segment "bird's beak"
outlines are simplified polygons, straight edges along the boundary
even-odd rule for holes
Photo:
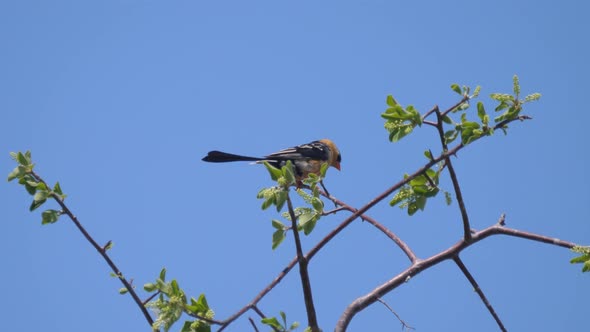
[[[332,166],[338,170],[340,171],[341,169],[340,163],[339,162],[335,162]]]

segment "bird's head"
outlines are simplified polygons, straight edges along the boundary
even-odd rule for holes
[[[324,143],[328,148],[330,150],[330,154],[328,162],[329,162],[329,165],[339,170],[341,169],[340,162],[341,164],[341,155],[338,149],[334,143],[334,142],[329,139],[321,139],[320,142]]]

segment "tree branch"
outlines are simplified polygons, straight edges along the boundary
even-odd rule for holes
[[[450,157],[445,158],[445,163],[448,168],[449,172],[457,199],[458,204],[461,213],[463,225],[463,231],[465,240],[468,241],[471,239],[471,232],[469,219],[460,187],[454,168],[451,161]],[[437,116],[437,128],[439,135],[440,140],[444,153],[448,150],[444,134],[443,123],[443,117],[438,108],[439,107],[435,107],[435,112]]]
[[[250,316],[248,319],[250,322],[255,332],[259,332],[258,328],[257,328],[255,323],[253,319]]]
[[[127,290],[143,314],[147,322],[152,326],[154,322],[146,307],[144,305],[131,284],[112,260],[107,253],[107,249],[100,246],[91,236],[82,225],[77,218],[58,195],[53,193],[51,196],[60,206],[64,214],[66,214],[86,239],[98,252],[103,258]],[[50,188],[47,184],[39,175],[32,171],[31,174],[38,182],[45,184],[46,188]]]
[[[394,233],[389,229],[371,217],[365,214],[360,215],[360,217],[363,220],[369,223],[385,234],[389,238],[395,243],[396,243],[401,250],[406,254],[411,263],[415,262],[418,258],[409,246]],[[356,212],[356,210],[352,207],[332,196],[328,198],[338,205],[342,208],[351,212]]]
[[[399,274],[388,281],[380,285],[372,291],[354,300],[343,312],[335,328],[335,332],[341,332],[345,331],[353,317],[358,313],[373,303],[378,299],[420,273],[448,259],[452,259],[460,253],[464,249],[490,236],[500,234],[525,238],[534,241],[550,244],[572,249],[577,244],[533,233],[518,230],[505,227],[499,224],[496,224],[481,231],[473,233],[471,241],[467,241],[463,238],[458,242],[452,246],[424,260],[418,260]]]
[[[313,299],[311,285],[308,269],[308,259],[303,253],[297,225],[297,218],[288,192],[286,200],[291,221],[293,234],[296,246],[297,258],[299,264],[299,268],[302,287],[304,295],[304,299],[307,313],[308,325],[312,332],[319,332],[321,331],[318,324]]]
[[[490,313],[498,325],[501,331],[508,332],[491,304],[488,300],[480,287],[476,281],[462,261],[458,255],[452,258],[460,269],[471,284]]]
[[[409,330],[415,330],[415,328],[414,328],[409,325],[403,320],[401,318],[387,303],[380,298],[378,298],[377,301],[378,301],[384,305],[390,312],[394,314],[397,319],[399,320],[402,325],[402,331],[407,328]]]

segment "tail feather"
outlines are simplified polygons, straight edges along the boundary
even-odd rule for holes
[[[262,158],[244,156],[227,153],[219,151],[211,151],[201,160],[208,162],[223,162],[246,161],[259,161],[264,159]]]

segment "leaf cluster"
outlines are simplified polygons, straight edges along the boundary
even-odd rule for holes
[[[571,259],[570,263],[575,264],[583,264],[582,271],[583,272],[589,272],[590,270],[590,247],[581,246],[577,246],[571,249],[573,251],[580,254],[581,255],[572,259]]]
[[[392,207],[398,204],[401,209],[407,209],[407,213],[411,216],[415,214],[418,210],[423,211],[429,198],[435,197],[441,190],[438,185],[441,172],[443,168],[443,164],[438,164],[438,170],[428,169],[423,174],[418,176],[411,180],[397,192],[389,203]],[[443,190],[445,194],[447,205],[451,204],[451,194]],[[405,178],[409,177],[406,173]]]
[[[298,328],[300,324],[298,322],[294,322],[287,327],[287,325],[286,314],[282,311],[280,311],[280,313],[281,321],[280,321],[275,317],[267,317],[262,319],[261,322],[264,324],[269,326],[273,328],[273,330],[280,332],[288,332],[293,331]]]
[[[296,193],[309,205],[302,207],[295,207],[293,210],[297,223],[298,231],[303,231],[305,235],[309,235],[323,214],[324,208],[324,202],[321,200],[318,185],[327,172],[328,164],[324,163],[321,168],[319,175],[310,172],[307,178],[302,179],[302,183],[310,189],[310,194],[298,187]],[[277,186],[262,189],[257,193],[257,198],[263,199],[262,207],[263,211],[271,206],[275,206],[277,212],[281,212],[289,197],[290,186],[298,184],[294,175],[293,166],[289,160],[286,165],[278,169],[267,163],[264,164],[269,172],[271,179],[277,182]],[[278,219],[272,219],[272,225],[275,230],[272,237],[272,250],[276,249],[285,239],[290,228]],[[285,219],[291,221],[290,211],[286,211],[281,214]]]
[[[395,142],[409,134],[417,126],[426,123],[436,127],[440,130],[444,148],[443,153],[449,150],[447,146],[460,137],[462,145],[467,145],[484,136],[492,136],[495,129],[500,128],[506,133],[508,123],[521,117],[522,107],[526,103],[537,100],[542,96],[538,93],[533,93],[520,100],[520,86],[516,74],[513,78],[513,94],[493,93],[489,97],[498,104],[494,111],[502,113],[494,118],[494,126],[490,122],[490,116],[486,111],[484,103],[480,101],[477,104],[477,120],[470,120],[467,111],[470,107],[470,100],[479,96],[481,89],[478,85],[472,95],[470,87],[452,84],[451,89],[462,97],[461,101],[446,111],[441,113],[437,108],[422,115],[412,105],[403,109],[391,95],[387,97],[387,109],[381,116],[386,119],[385,126],[389,133],[389,140]],[[437,171],[430,169],[413,179],[396,193],[390,202],[391,206],[398,205],[402,208],[407,208],[408,214],[412,215],[419,210],[424,210],[428,198],[436,196],[440,190],[438,186],[439,176],[445,165],[440,165]],[[433,112],[437,112],[437,121],[432,123],[424,119]],[[443,190],[448,205],[451,201],[451,194]],[[430,160],[434,159],[429,149],[425,154]]]
[[[175,279],[169,282],[165,282],[166,273],[166,269],[162,269],[159,276],[154,283],[145,283],[144,290],[150,293],[159,292],[158,299],[150,302],[146,306],[153,309],[157,316],[152,327],[154,331],[158,331],[163,328],[165,331],[169,331],[170,327],[181,318],[182,314],[185,313],[193,317],[199,317],[194,320],[186,320],[180,332],[211,332],[211,325],[203,319],[211,320],[214,316],[214,312],[210,308],[203,293],[197,299],[191,298],[189,303],[185,294]]]
[[[392,142],[396,142],[411,133],[416,126],[422,126],[422,118],[419,112],[411,104],[405,108],[396,101],[392,95],[388,95],[386,101],[388,108],[381,115],[382,118],[386,119],[384,126],[389,133],[389,140]]]
[[[27,150],[25,153],[19,152],[11,152],[10,155],[12,159],[16,161],[19,164],[9,173],[8,178],[9,182],[16,179],[20,185],[24,186],[25,190],[34,198],[29,208],[30,211],[34,211],[46,202],[50,198],[54,198],[63,201],[66,197],[61,188],[59,182],[56,182],[53,188],[48,187],[47,184],[38,179],[33,172],[33,169],[35,165],[32,161],[31,152]],[[51,224],[57,222],[63,211],[52,209],[48,209],[42,212],[42,224]]]

